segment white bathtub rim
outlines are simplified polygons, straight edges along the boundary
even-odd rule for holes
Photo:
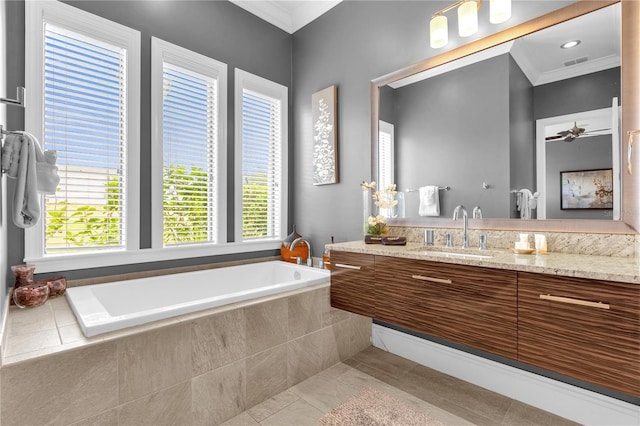
[[[330,279],[329,271],[322,270],[321,277],[315,278],[302,282],[290,281],[263,287],[258,291],[252,290],[242,291],[221,296],[217,296],[174,305],[169,309],[162,307],[132,314],[111,316],[101,304],[93,298],[92,289],[98,286],[108,286],[116,283],[109,283],[69,288],[67,291],[73,293],[73,298],[78,298],[89,305],[78,309],[70,296],[66,298],[85,337],[90,338],[133,327],[147,325],[156,321],[167,319],[176,319],[184,315],[193,314],[240,303],[256,301],[272,295],[277,298],[296,290],[308,288],[317,284],[328,283]],[[294,268],[309,268],[280,261],[266,262],[283,264],[287,267]],[[86,324],[79,320],[84,315]],[[315,268],[312,272],[320,272],[321,270]],[[87,309],[93,313],[87,316]],[[247,294],[251,294],[250,298],[246,298]],[[193,271],[198,273],[203,271]]]

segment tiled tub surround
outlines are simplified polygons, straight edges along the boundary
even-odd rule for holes
[[[519,241],[519,234],[528,232],[531,245],[533,246],[534,233],[545,234],[549,252],[557,253],[634,258],[640,255],[640,235],[622,234],[595,234],[575,233],[519,231],[509,230],[479,230],[469,229],[469,246],[476,249],[479,245],[479,236],[485,234],[488,238],[487,245],[489,249],[508,249],[513,246],[515,241]],[[390,235],[406,237],[408,242],[422,243],[425,228],[419,227],[390,226]],[[463,232],[461,228],[435,228],[435,246],[445,246],[445,233],[452,233],[454,247],[461,246]]]
[[[1,379],[1,421],[2,425],[53,424],[218,424],[271,397],[336,363],[346,359],[370,345],[371,319],[330,308],[328,282],[306,288],[150,323],[89,338],[83,336],[65,298],[50,299],[44,306],[27,310],[9,309]]]
[[[174,275],[167,275],[70,288],[66,291],[66,296],[84,334],[88,337],[140,324],[237,302],[305,287],[318,283],[326,282],[330,271],[279,261],[272,261],[196,271]]]

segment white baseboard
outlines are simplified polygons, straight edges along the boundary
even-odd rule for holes
[[[375,324],[372,331],[372,342],[374,346],[428,367],[568,419],[586,425],[640,425],[640,407],[632,404],[503,364]]]

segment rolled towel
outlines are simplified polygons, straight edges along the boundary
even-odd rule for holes
[[[419,188],[419,195],[420,199],[419,210],[419,216],[440,216],[439,195],[439,190],[437,186],[424,186]]]

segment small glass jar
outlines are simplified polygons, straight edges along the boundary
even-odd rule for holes
[[[330,250],[329,248],[325,246],[322,257],[322,261],[325,269],[329,270],[331,269],[330,254]]]
[[[14,288],[13,293],[13,301],[19,308],[34,307],[44,304],[48,298],[50,290],[47,282],[40,282],[35,284],[29,284]]]
[[[49,298],[51,298],[63,295],[66,291],[67,285],[65,277],[56,277],[54,278],[49,278],[44,280],[49,287]]]
[[[33,284],[33,279],[34,271],[36,266],[31,264],[24,264],[20,265],[14,265],[10,267],[15,277],[15,281],[14,286],[15,288],[27,285]]]

